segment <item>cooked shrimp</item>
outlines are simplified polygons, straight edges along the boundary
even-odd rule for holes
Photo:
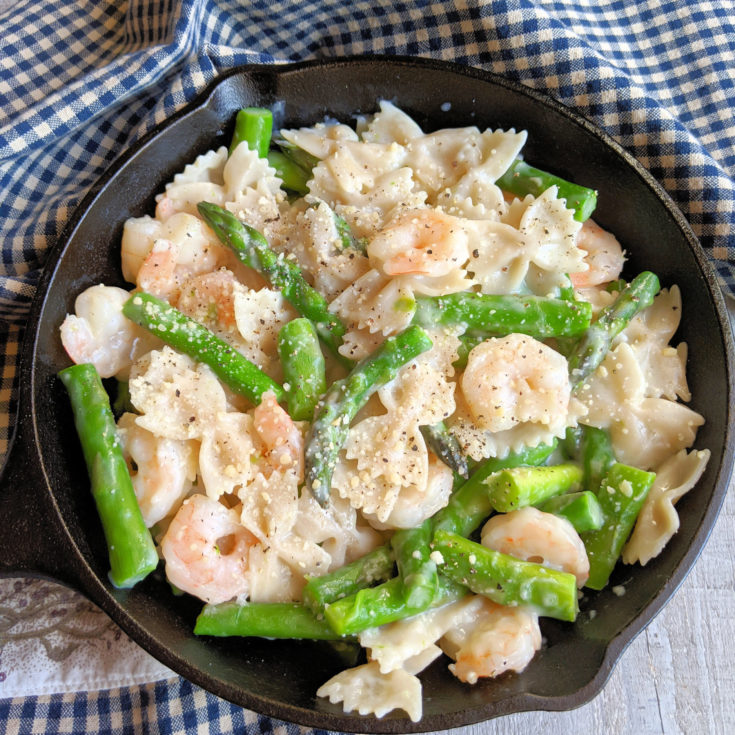
[[[120,417],[117,425],[123,453],[131,466],[131,477],[138,502],[145,524],[149,528],[172,512],[188,493],[197,474],[196,446],[194,442],[169,439],[158,437],[136,424],[136,414],[126,413]]]
[[[571,393],[566,359],[558,352],[529,336],[514,333],[504,337],[487,339],[471,350],[461,382],[464,397],[478,427],[493,432],[507,430],[519,424],[529,422],[547,425],[554,430],[565,424]]]
[[[225,269],[220,269],[210,273],[194,276],[188,279],[182,284],[177,304],[178,309],[200,323],[219,327],[229,330],[237,329],[235,314],[234,293],[239,284],[233,273]]]
[[[448,667],[453,674],[462,681],[473,684],[481,677],[495,677],[506,671],[522,671],[540,648],[542,640],[537,614],[527,608],[502,606],[482,597],[482,605],[472,621],[451,630],[440,641],[440,646],[456,662]]]
[[[137,285],[144,291],[160,298],[169,299],[177,293],[180,283],[176,276],[177,255],[180,249],[169,240],[163,239],[157,239],[139,269],[137,276]]]
[[[159,268],[163,265],[169,274],[175,273],[180,281],[194,274],[210,272],[223,262],[230,259],[230,251],[220,244],[214,235],[198,217],[185,212],[176,212],[164,221],[146,216],[129,220],[125,224],[122,241],[121,262],[124,279],[132,283],[139,283],[139,272],[155,245],[157,241],[167,241],[171,246],[164,245],[158,246],[162,252],[170,251],[173,257],[160,256],[151,261],[147,277],[158,278],[166,286],[164,277],[155,275],[154,267]]]
[[[261,402],[255,409],[253,413],[253,424],[256,432],[266,448],[265,459],[271,469],[282,471],[293,468],[300,482],[303,478],[304,466],[304,439],[300,430],[287,413],[278,403],[273,392],[269,391],[263,394]]]
[[[589,562],[584,544],[570,522],[564,519],[529,506],[509,513],[496,515],[489,519],[482,530],[482,544],[487,547],[523,560],[537,563],[575,575],[579,587],[583,586],[589,575]]]
[[[587,253],[584,259],[589,267],[587,271],[569,274],[573,284],[576,288],[585,288],[610,282],[618,278],[622,270],[625,260],[623,250],[619,242],[613,234],[603,229],[589,218],[578,231],[576,245]]]
[[[169,197],[164,194],[157,202],[155,210],[155,218],[159,220],[164,221],[173,215],[178,211],[173,201]]]
[[[186,500],[173,518],[161,542],[161,550],[166,566],[166,575],[170,582],[180,589],[212,604],[224,602],[247,593],[249,589],[248,574],[248,558],[250,548],[258,543],[257,539],[239,523],[239,515],[235,509],[230,509],[205,495],[196,494]]]
[[[61,341],[70,358],[77,364],[92,363],[103,378],[118,376],[125,377],[133,362],[139,355],[153,348],[157,341],[123,315],[122,307],[131,294],[121,288],[97,285],[84,290],[75,301],[75,314],[68,314],[60,328]]]
[[[461,267],[469,259],[468,236],[461,224],[461,220],[433,209],[408,210],[377,235],[368,245],[368,253],[371,258],[381,262],[384,273],[389,276],[408,275],[443,276]]]

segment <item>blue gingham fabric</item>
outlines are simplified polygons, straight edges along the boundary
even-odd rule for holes
[[[614,137],[660,181],[684,213],[712,259],[723,286],[735,293],[735,115],[735,1],[723,0],[459,0],[452,2],[375,0],[0,0],[0,341],[0,453],[6,449],[12,416],[18,346],[28,308],[47,252],[89,187],[121,152],[190,99],[222,71],[241,64],[286,62],[367,53],[416,55],[454,61],[496,72],[546,93],[575,108]],[[9,700],[0,703],[0,732],[187,732],[208,721],[212,732],[266,731],[276,726],[178,680],[129,690]]]

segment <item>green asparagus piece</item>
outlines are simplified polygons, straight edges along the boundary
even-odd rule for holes
[[[491,506],[498,512],[506,513],[530,505],[535,505],[551,497],[576,489],[582,480],[582,468],[573,462],[559,465],[536,467],[520,467],[505,469],[490,476],[486,481]]]
[[[390,542],[395,554],[400,578],[403,584],[403,594],[407,606],[413,609],[425,609],[431,604],[437,592],[438,584],[438,577],[436,563],[430,557],[431,552],[430,543],[432,536],[432,523],[429,518],[416,528],[396,530]]]
[[[298,639],[333,640],[341,638],[323,618],[316,617],[310,609],[299,603],[278,602],[238,604],[234,602],[205,605],[196,620],[194,631],[195,635],[224,636],[259,637],[274,639]]]
[[[532,167],[527,164],[521,159],[516,159],[503,176],[495,182],[498,187],[522,198],[529,194],[536,197],[552,186],[557,186],[557,197],[565,200],[567,208],[574,210],[574,218],[578,221],[583,222],[589,218],[596,207],[597,201],[597,194],[594,190],[567,181],[554,175]]]
[[[308,181],[311,175],[309,171],[305,170],[292,159],[280,151],[274,150],[270,150],[267,155],[269,165],[276,170],[278,176],[281,180],[284,188],[297,194],[302,197],[308,193]]]
[[[361,253],[365,253],[366,251],[368,240],[364,237],[359,238],[354,235],[350,226],[344,218],[332,210],[333,219],[342,245],[342,249],[350,249],[355,250]]]
[[[130,412],[136,412],[131,402],[130,396],[129,385],[128,381],[117,380],[117,387],[115,399],[112,408],[114,416],[118,419],[123,413]]]
[[[469,353],[489,336],[485,333],[471,330],[457,336],[460,342],[457,349],[458,357],[452,364],[456,370],[464,370],[467,365]]]
[[[512,453],[502,460],[494,458],[488,460],[475,469],[469,480],[456,490],[445,507],[436,513],[432,520],[435,530],[442,530],[468,537],[493,512],[489,494],[485,482],[491,475],[504,469],[526,465],[539,465],[546,461],[555,449],[555,444],[527,449],[518,453]]]
[[[579,336],[589,327],[592,316],[592,307],[587,301],[571,302],[567,300],[528,295],[492,295],[467,292],[460,292],[445,296],[416,298],[416,311],[412,323],[425,327],[432,327],[437,325],[462,327],[466,330],[483,333],[484,337],[495,335],[506,335],[510,333],[523,333],[538,339],[567,336]]]
[[[581,460],[583,468],[583,486],[594,493],[598,493],[603,479],[615,461],[615,457],[610,437],[608,431],[585,425],[582,428],[580,447]]]
[[[659,280],[656,275],[650,272],[642,272],[622,290],[613,303],[603,309],[596,319],[573,347],[568,359],[570,376],[573,386],[577,387],[600,365],[610,348],[612,341],[638,312],[651,305],[660,288]]]
[[[324,613],[327,621],[336,633],[343,635],[353,635],[368,629],[410,617],[427,609],[421,606],[413,607],[406,603],[403,582],[399,577],[395,577],[377,586],[361,589],[353,595],[340,599],[327,606]],[[430,606],[437,607],[467,595],[467,589],[439,574],[437,592],[432,601]]]
[[[327,605],[339,599],[352,595],[362,588],[386,581],[393,576],[395,561],[394,553],[388,544],[375,549],[362,557],[334,571],[319,577],[313,577],[308,580],[302,592],[302,601],[315,612],[322,612]]]
[[[550,513],[566,519],[573,525],[578,534],[588,531],[598,530],[603,526],[604,518],[601,506],[594,492],[587,490],[581,492],[569,493],[553,497],[536,506],[539,510]]]
[[[463,455],[457,440],[448,430],[443,421],[432,426],[424,425],[419,427],[422,435],[429,449],[452,470],[462,477],[467,478],[469,474],[467,458]]]
[[[306,485],[320,504],[324,505],[328,502],[332,475],[339,453],[347,438],[351,421],[373,393],[382,385],[394,378],[400,368],[415,357],[431,347],[433,343],[420,327],[410,326],[398,335],[388,338],[370,355],[356,365],[347,377],[332,384],[319,406],[308,438],[305,452],[306,476]]]
[[[573,427],[568,427],[563,438],[560,443],[560,447],[565,457],[570,460],[575,461],[581,461],[581,455],[582,427],[578,425]]]
[[[91,490],[103,529],[109,553],[110,568],[109,577],[116,588],[131,588],[157,567],[158,557],[151,535],[143,520],[126,463],[121,450],[109,399],[96,368],[90,364],[78,364],[60,371],[59,376],[70,397],[76,429],[80,440],[91,483]]]
[[[277,137],[274,141],[283,154],[299,166],[306,171],[310,173],[313,168],[319,163],[320,159],[294,144],[281,137]]]
[[[337,352],[346,329],[336,315],[330,312],[325,298],[305,280],[300,268],[296,263],[273,251],[263,236],[253,228],[239,221],[233,214],[211,203],[202,202],[198,204],[199,212],[221,241],[235,252],[239,260],[264,275],[274,287],[280,290],[287,299],[301,315],[311,320],[320,338],[340,362],[348,368],[353,364]]]
[[[279,402],[285,397],[283,388],[240,353],[207,329],[165,302],[147,293],[141,292],[132,295],[123,306],[123,314],[129,319],[157,336],[174,348],[200,362],[207,364],[221,380],[237,393],[245,396],[254,404],[259,403],[264,392],[272,390]]]
[[[250,150],[256,151],[261,158],[265,158],[269,150],[273,125],[273,116],[271,111],[265,108],[249,107],[237,111],[234,134],[229,149],[230,156],[241,142],[246,142]]]
[[[444,560],[438,564],[442,574],[478,594],[482,594],[497,603],[505,605],[526,605],[535,608],[538,614],[568,621],[574,621],[578,612],[576,579],[574,575],[537,564],[523,561],[491,549],[458,535],[439,530],[434,534],[434,549],[440,553]]]
[[[353,250],[365,254],[368,242],[368,238],[355,236],[348,222],[323,200],[320,200],[309,205],[314,209],[322,207],[327,209],[335,227],[339,241],[338,250]]]
[[[603,480],[597,497],[604,515],[604,521],[600,530],[583,533],[581,537],[585,545],[590,563],[590,574],[585,586],[595,590],[600,590],[604,588],[630,534],[647,495],[655,479],[655,474],[619,463],[614,463]]]
[[[325,361],[319,343],[318,336],[312,323],[307,318],[297,318],[287,323],[280,329],[278,337],[278,349],[284,377],[284,387],[289,413],[294,420],[311,420],[320,396],[326,391]]]

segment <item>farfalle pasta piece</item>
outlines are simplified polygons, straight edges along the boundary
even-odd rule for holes
[[[416,191],[411,169],[403,165],[406,154],[405,148],[397,144],[347,142],[336,142],[334,151],[315,166],[308,186],[311,195],[326,202],[344,216],[359,236],[379,230],[392,212],[398,207],[422,206],[426,195]]]
[[[668,456],[693,445],[697,429],[705,421],[701,415],[680,403],[663,398],[648,396],[645,376],[632,346],[622,341],[606,357],[600,366],[578,391],[578,396],[588,408],[584,423],[600,428],[609,430],[616,455],[620,461],[646,470],[658,467]]]
[[[404,146],[412,140],[423,136],[423,132],[420,126],[406,113],[388,101],[383,100],[379,104],[379,112],[374,115],[361,134],[361,139],[366,142],[387,144],[395,142]]]
[[[410,324],[415,308],[413,293],[406,278],[389,278],[375,269],[371,269],[343,291],[330,305],[330,310],[335,313],[353,330],[367,329],[371,333],[380,333],[385,336],[394,334],[404,329]]]
[[[678,286],[673,286],[669,289],[664,289],[656,296],[652,305],[633,318],[616,340],[616,343],[625,342],[630,345],[634,352],[638,363],[645,377],[646,385],[645,391],[647,396],[662,397],[672,400],[679,398],[684,401],[690,400],[691,396],[687,383],[685,370],[688,351],[686,343],[681,343],[676,347],[670,346],[669,342],[678,328],[681,315],[681,296]]]
[[[236,412],[227,412],[218,415],[211,430],[203,433],[199,455],[199,470],[206,494],[216,500],[223,495],[234,494],[251,482],[257,470],[253,461],[256,456],[256,444],[253,434],[253,420],[250,414]]]
[[[280,378],[281,370],[276,355],[276,348],[278,333],[284,324],[296,317],[296,312],[279,290],[264,288],[257,291],[243,288],[236,291],[233,296],[233,308],[235,321],[240,338],[238,348],[245,356],[275,378]]]
[[[336,123],[318,123],[309,128],[291,129],[281,129],[280,136],[285,140],[319,159],[324,159],[336,150],[338,143],[347,141],[355,142],[359,140],[355,131],[347,125]]]
[[[626,564],[639,563],[644,566],[653,558],[659,555],[665,546],[678,529],[680,524],[679,516],[674,506],[681,497],[695,486],[705,470],[710,457],[710,450],[694,450],[690,452],[682,449],[659,466],[656,471],[656,478],[647,496],[632,533],[623,550],[622,557]]]
[[[290,567],[280,556],[274,547],[267,547],[260,544],[255,544],[250,548],[246,576],[248,585],[246,593],[239,596],[239,600],[243,602],[248,599],[252,602],[291,602],[299,599],[303,585],[303,580],[299,575],[295,575]]]
[[[556,190],[553,186],[537,198],[529,197],[510,206],[508,215],[499,221],[473,221],[465,225],[471,234],[470,251],[472,255],[468,269],[484,293],[514,293],[524,287],[539,295],[547,295],[566,282],[566,274],[586,269],[584,254],[574,243],[580,226],[562,200],[556,199]]]
[[[241,524],[266,545],[285,537],[292,531],[298,512],[298,477],[292,469],[283,471],[274,471],[266,476],[262,472],[257,472],[250,483],[239,488],[237,495],[241,502]]]
[[[174,180],[166,185],[165,193],[157,196],[156,218],[163,220],[177,212],[185,212],[196,215],[196,204],[200,201],[210,201],[221,206],[225,200],[225,191],[223,185],[223,171],[228,158],[227,148],[223,146],[215,150],[211,150],[197,157],[193,163],[187,165],[183,171],[174,176]]]
[[[345,249],[335,218],[334,212],[325,202],[309,197],[310,205],[298,213],[288,233],[288,243],[281,242],[280,247],[295,257],[297,261],[316,289],[330,302],[349,285],[358,280],[370,267],[367,259],[364,255],[352,248]]]
[[[422,701],[421,684],[418,678],[402,669],[396,669],[387,674],[382,674],[376,662],[371,662],[366,664],[340,672],[320,687],[317,691],[317,696],[329,698],[332,703],[342,703],[345,712],[357,711],[362,715],[373,714],[379,718],[396,709],[403,709],[415,723],[422,717]]]
[[[406,668],[407,662],[414,660],[427,649],[434,651],[436,642],[450,630],[463,626],[475,620],[482,605],[482,597],[474,595],[468,595],[456,602],[423,612],[410,618],[363,631],[358,636],[361,645],[367,649],[371,660],[377,662],[381,672],[385,674],[398,669]]]
[[[318,545],[331,556],[330,570],[340,567],[369,552],[383,542],[383,536],[359,518],[357,513],[347,500],[343,499],[336,493],[332,494],[328,506],[322,507],[310,493],[302,493],[299,499],[299,511],[292,531],[302,539]]]
[[[355,507],[360,509],[378,527],[406,522],[403,516],[422,521],[436,510],[438,504],[445,501],[451,489],[451,476],[435,465],[430,473],[429,452],[419,427],[423,424],[433,425],[451,415],[455,408],[454,385],[447,377],[453,372],[450,360],[454,359],[458,340],[449,335],[437,338],[432,348],[401,369],[395,379],[379,389],[378,396],[387,412],[365,418],[351,428],[345,445],[344,458],[337,466],[332,486]],[[413,509],[408,512],[398,498],[405,493],[416,500]],[[392,518],[397,503],[396,515]]]
[[[446,206],[446,201],[439,195],[447,190],[454,190],[457,200],[478,194],[481,189],[493,190],[492,198],[487,200],[489,207],[502,200],[502,192],[493,184],[505,171],[520,151],[526,139],[525,132],[487,130],[481,133],[477,127],[445,129],[412,139],[406,144],[407,154],[405,164],[411,168],[418,187],[429,194],[429,203]]]
[[[226,397],[223,387],[209,367],[164,346],[161,350],[153,350],[134,364],[129,384],[131,402],[141,414],[136,420],[137,424],[158,436],[177,440],[198,439],[215,425],[217,416],[226,410]]]

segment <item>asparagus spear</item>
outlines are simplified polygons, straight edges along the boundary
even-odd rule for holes
[[[363,589],[348,597],[342,598],[327,606],[324,613],[327,621],[334,631],[342,635],[353,635],[367,629],[406,618],[424,611],[426,607],[419,606],[413,607],[407,604],[405,599],[403,583],[399,577],[395,577],[377,586]],[[437,591],[429,606],[437,607],[460,598],[467,594],[467,589],[439,574]]]
[[[307,318],[297,318],[287,323],[280,329],[278,337],[278,349],[284,376],[284,386],[289,413],[294,420],[311,420],[320,396],[326,391],[325,362],[320,347],[318,337],[312,323]]]
[[[63,370],[58,374],[70,397],[76,428],[81,444],[91,483],[91,490],[102,525],[109,553],[110,568],[109,577],[115,588],[130,588],[156,568],[158,563],[158,556],[150,533],[144,523],[125,460],[121,451],[109,399],[96,369],[90,364],[78,364]]]
[[[555,444],[527,449],[519,453],[512,453],[502,460],[491,458],[475,469],[469,480],[454,492],[447,505],[433,517],[434,529],[452,532],[464,536],[469,536],[493,512],[489,494],[485,481],[494,473],[504,469],[526,465],[540,465],[554,452]]]
[[[578,610],[576,577],[572,574],[559,571],[538,564],[522,561],[491,549],[456,534],[438,530],[434,536],[434,549],[440,553],[443,560],[437,565],[443,575],[479,594],[483,594],[496,603],[507,605],[527,605],[536,609],[539,614],[567,621],[574,621]]]
[[[432,346],[432,342],[420,327],[411,326],[397,335],[388,338],[377,350],[355,366],[347,377],[334,383],[327,392],[318,408],[308,439],[305,453],[306,473],[306,485],[320,504],[324,505],[328,501],[332,475],[339,453],[347,438],[350,422],[375,390],[393,378],[402,366]]]
[[[597,194],[594,190],[572,183],[554,175],[532,167],[527,164],[521,159],[516,159],[502,177],[496,181],[496,185],[502,189],[521,197],[531,194],[536,197],[552,186],[556,186],[558,198],[566,200],[566,206],[575,211],[574,218],[582,223],[590,217],[597,204]]]
[[[265,158],[269,152],[273,123],[273,116],[271,111],[265,108],[249,107],[237,111],[234,133],[229,149],[230,156],[241,142],[246,142],[251,150],[256,151],[261,158]]]
[[[604,521],[601,529],[581,534],[590,561],[590,574],[585,586],[597,590],[604,588],[630,534],[647,495],[655,479],[655,474],[619,463],[614,463],[601,483],[597,497],[603,511]]]
[[[417,297],[413,323],[426,327],[440,325],[462,327],[484,337],[514,333],[523,333],[538,339],[568,336],[579,336],[589,327],[592,315],[592,306],[587,302],[573,302],[562,299],[525,295],[492,295],[467,292],[461,292],[437,297]]]
[[[273,391],[278,401],[285,399],[283,388],[236,350],[207,329],[165,302],[147,293],[141,292],[132,295],[123,306],[123,314],[132,321],[148,330],[176,349],[209,366],[221,380],[236,392],[247,397],[254,404],[259,403],[264,392]]]
[[[234,251],[240,261],[264,275],[274,287],[280,290],[287,299],[301,315],[311,320],[320,338],[340,362],[348,368],[353,364],[337,352],[346,329],[336,315],[330,312],[325,298],[305,280],[300,268],[296,263],[274,252],[263,235],[248,225],[241,222],[232,214],[214,204],[202,202],[197,205],[200,214],[222,242]]]
[[[196,620],[194,631],[195,635],[261,637],[275,639],[296,639],[333,640],[341,638],[323,618],[316,617],[310,609],[299,603],[280,602],[239,604],[232,602],[205,605]]]
[[[424,425],[418,427],[427,445],[435,455],[457,474],[466,479],[469,475],[467,459],[462,453],[457,439],[450,433],[443,421],[432,426]]]
[[[363,237],[359,238],[354,235],[350,226],[345,219],[332,209],[332,215],[341,243],[343,249],[352,249],[362,253],[366,252],[368,240]]]
[[[117,388],[114,402],[112,405],[113,415],[118,419],[124,412],[136,412],[131,402],[129,387],[129,381],[117,380]]]
[[[354,594],[360,589],[371,586],[375,583],[385,582],[392,577],[395,564],[395,556],[389,544],[377,548],[360,558],[332,572],[322,576],[309,578],[302,592],[303,602],[315,612],[322,612],[327,605],[337,600]]]
[[[272,150],[267,153],[267,158],[270,166],[276,170],[278,176],[281,180],[284,188],[300,196],[305,196],[308,192],[308,188],[307,183],[310,177],[310,171],[305,170],[292,159],[281,151]]]
[[[578,386],[600,365],[610,348],[612,341],[638,312],[651,305],[660,288],[659,280],[655,274],[644,271],[631,281],[619,294],[613,303],[603,309],[596,319],[573,347],[568,359],[570,376],[573,387]]]
[[[557,515],[569,521],[578,533],[600,529],[604,522],[604,515],[600,504],[593,492],[587,490],[582,492],[568,493],[551,498],[536,506],[539,510]]]
[[[390,542],[395,554],[400,578],[403,585],[403,595],[407,606],[413,609],[425,609],[430,605],[437,592],[438,580],[436,564],[430,556],[431,552],[430,543],[432,536],[432,523],[430,518],[416,528],[397,530],[392,537]]]
[[[491,506],[497,511],[505,513],[530,505],[535,505],[551,497],[570,491],[578,486],[582,478],[582,469],[577,464],[567,463],[558,465],[538,467],[520,467],[505,469],[490,476],[486,481]]]
[[[615,461],[615,457],[609,433],[604,430],[584,425],[581,433],[580,450],[583,469],[583,486],[594,493],[598,493],[603,479]]]

